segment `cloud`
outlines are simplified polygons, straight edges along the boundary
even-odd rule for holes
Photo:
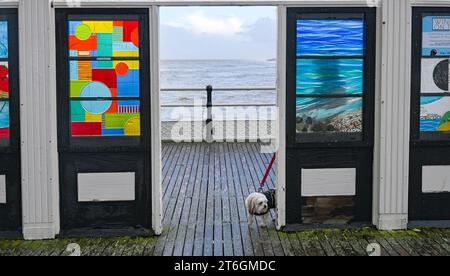
[[[248,37],[256,42],[271,43],[275,43],[274,37],[276,40],[277,29],[276,20],[266,17],[259,19],[255,22],[247,27],[242,35]]]
[[[199,11],[190,14],[176,21],[169,22],[165,23],[165,25],[178,28],[182,28],[190,32],[197,34],[205,34],[224,35],[228,36],[232,35],[236,35],[244,31],[243,27],[244,25],[241,19],[237,17],[232,16],[219,18],[214,18],[206,16],[203,12]]]
[[[276,21],[270,18],[261,18],[250,24],[243,24],[231,31],[230,24],[226,24],[227,27],[225,31],[221,24],[228,21],[221,19],[214,19],[214,25],[207,21],[198,20],[196,24],[185,23],[189,21],[183,20],[184,24],[178,24],[182,21],[167,23],[163,23],[161,27],[161,59],[243,59],[264,60],[276,57]],[[194,28],[198,22],[204,22],[198,28]],[[218,20],[221,23],[217,24]]]

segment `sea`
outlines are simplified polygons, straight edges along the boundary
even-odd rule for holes
[[[162,89],[191,88],[205,88],[205,91],[187,91],[179,92],[175,91],[161,92],[162,115],[162,120],[176,120],[173,115],[173,108],[164,108],[164,105],[191,105],[200,101],[206,103],[206,86],[210,85],[217,88],[264,87],[276,87],[277,73],[277,64],[275,60],[168,60],[162,60],[160,66],[160,85]],[[240,104],[276,104],[277,99],[276,90],[272,91],[253,91],[213,92],[213,104],[218,104],[222,105],[227,104],[235,105]]]

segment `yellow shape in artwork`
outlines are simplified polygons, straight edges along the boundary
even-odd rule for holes
[[[445,132],[450,131],[450,122],[448,123],[443,124],[439,127],[438,131]]]
[[[113,53],[113,57],[139,57],[139,51],[114,51]]]
[[[140,118],[130,118],[125,124],[124,128],[124,132],[126,136],[140,136],[141,134],[140,122]]]
[[[94,33],[113,33],[113,29],[114,29],[113,25],[113,21],[83,21],[83,24],[88,25],[93,34]]]
[[[102,121],[102,116],[101,114],[99,115],[92,114],[88,112],[86,112],[85,115],[85,122],[92,123],[101,123]]]
[[[137,70],[141,69],[139,67],[139,61],[130,60],[122,61],[115,61],[117,60],[113,61],[113,65],[115,65],[112,67],[116,68],[117,64],[122,63],[123,63],[127,64],[129,69],[132,70]]]

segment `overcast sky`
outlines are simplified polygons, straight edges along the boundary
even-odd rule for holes
[[[272,7],[167,7],[161,9],[161,59],[242,59],[265,60],[275,58],[276,54],[276,8]]]

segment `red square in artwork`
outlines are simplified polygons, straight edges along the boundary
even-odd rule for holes
[[[71,123],[71,128],[72,136],[78,137],[81,136],[101,136],[102,134],[102,125],[101,123],[79,122],[81,123],[76,122],[78,123]]]
[[[133,42],[133,35],[138,34],[138,30],[139,22],[137,21],[124,21],[123,24],[123,41],[126,42]]]
[[[117,78],[116,71],[113,69],[93,69],[92,72],[92,80],[95,81],[104,83],[108,88],[112,89],[116,89],[117,87]]]
[[[10,136],[10,128],[0,128],[0,138],[9,138]]]

